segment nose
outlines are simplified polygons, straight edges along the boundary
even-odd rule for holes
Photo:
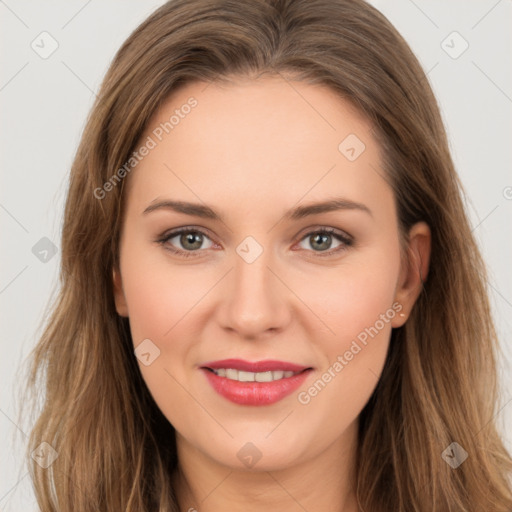
[[[269,334],[282,331],[290,322],[292,317],[291,306],[289,302],[291,292],[278,276],[279,272],[273,262],[269,251],[264,251],[256,261],[249,263],[242,258],[235,254],[234,267],[227,277],[222,290],[223,297],[217,310],[218,320],[224,330],[236,332],[240,338],[251,339],[257,339]]]

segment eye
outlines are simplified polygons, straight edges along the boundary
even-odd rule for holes
[[[301,248],[309,250],[312,248],[313,252],[322,253],[321,256],[325,256],[345,250],[353,244],[353,240],[347,235],[332,228],[323,228],[308,233],[301,241],[299,245]]]
[[[208,249],[212,247],[213,243],[205,233],[197,229],[188,228],[184,227],[165,234],[156,241],[160,243],[168,250],[186,257],[196,255],[191,253],[199,252],[202,249]],[[206,245],[202,245],[206,242]]]
[[[199,256],[202,250],[213,248],[214,244],[208,235],[200,229],[188,227],[183,227],[163,234],[156,242],[160,243],[167,250],[182,257],[190,257]],[[308,233],[303,237],[299,243],[300,248],[315,253],[319,256],[329,256],[344,251],[353,244],[353,239],[348,235],[333,228],[325,227]]]

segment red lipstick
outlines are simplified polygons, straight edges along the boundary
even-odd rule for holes
[[[213,389],[222,396],[236,404],[258,406],[276,403],[293,392],[302,384],[313,368],[283,361],[269,360],[251,362],[238,359],[228,359],[203,363],[200,368],[204,373]]]

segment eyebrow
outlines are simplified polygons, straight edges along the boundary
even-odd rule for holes
[[[356,210],[361,211],[373,216],[372,212],[366,205],[343,198],[334,198],[323,202],[313,203],[297,207],[288,211],[284,214],[283,218],[290,220],[298,220],[309,216],[333,211],[344,210]],[[222,217],[210,207],[203,204],[181,201],[177,201],[165,199],[158,201],[155,198],[143,212],[144,215],[157,210],[171,210],[176,212],[213,220],[223,221]]]

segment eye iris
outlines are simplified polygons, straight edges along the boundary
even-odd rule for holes
[[[310,237],[310,241],[312,248],[316,248],[321,250],[329,248],[331,243],[331,235],[323,233],[316,233]],[[320,245],[315,245],[318,243]]]
[[[180,242],[185,249],[191,250],[200,248],[202,244],[202,235],[199,233],[192,232],[188,232],[181,235],[180,238]],[[191,244],[192,246],[187,245]]]

